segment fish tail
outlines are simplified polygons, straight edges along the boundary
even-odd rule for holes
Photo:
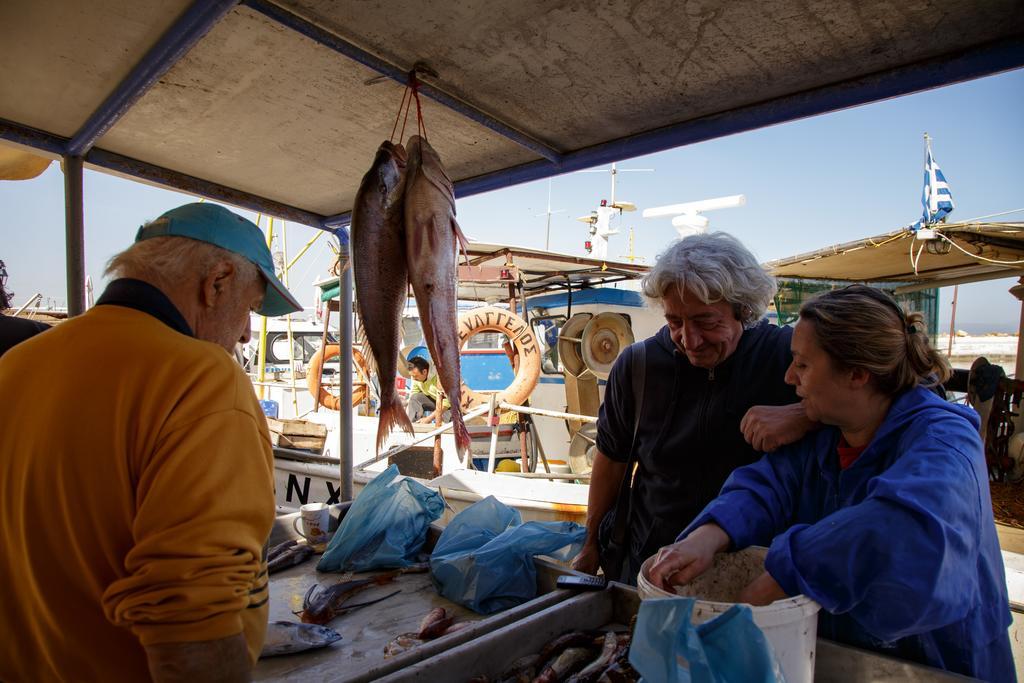
[[[453,430],[455,436],[457,452],[461,460],[465,455],[469,451],[471,443],[471,439],[462,417],[461,412],[456,408],[452,410]]]
[[[397,396],[393,396],[391,404],[382,408],[379,415],[379,422],[376,443],[376,449],[378,453],[382,451],[382,447],[387,437],[395,427],[399,427],[411,434],[414,432],[411,422],[400,400]]]

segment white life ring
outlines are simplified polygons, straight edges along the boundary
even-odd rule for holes
[[[540,375],[540,351],[534,334],[527,324],[522,318],[506,309],[494,307],[482,307],[463,312],[459,317],[458,327],[460,350],[470,338],[481,332],[496,332],[504,334],[509,338],[518,354],[519,362],[519,369],[510,385],[497,393],[496,403],[506,402],[521,406],[529,397],[537,383]],[[463,381],[461,388],[461,397],[460,406],[463,411],[482,405],[487,405],[493,392],[480,392],[471,390]]]

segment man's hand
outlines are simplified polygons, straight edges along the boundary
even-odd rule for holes
[[[715,554],[724,550],[729,546],[730,538],[718,524],[710,523],[699,527],[683,540],[665,547],[660,550],[650,571],[650,580],[655,586],[671,591],[673,586],[686,584],[704,573],[711,565]]]
[[[599,567],[599,549],[596,542],[592,543],[588,541],[583,547],[581,551],[572,562],[572,568],[577,571],[593,575],[596,575]]]
[[[807,418],[801,402],[784,406],[752,406],[741,420],[740,428],[746,441],[757,451],[770,452],[799,440],[817,424]]]
[[[431,424],[434,420],[434,415],[429,415],[417,420],[417,423],[422,424]]]
[[[154,644],[144,647],[151,676],[156,683],[171,683],[242,682],[251,680],[251,663],[246,641],[242,633],[222,639],[196,642]]]
[[[768,572],[764,572],[758,578],[753,581],[740,593],[738,602],[745,603],[755,606],[765,606],[777,600],[783,599],[788,597],[780,586]]]

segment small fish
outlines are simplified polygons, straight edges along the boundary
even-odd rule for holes
[[[276,545],[268,550],[267,561],[269,562],[296,545],[298,541],[292,539]]]
[[[440,635],[445,636],[463,630],[473,625],[474,622],[470,621],[462,622],[453,623]]]
[[[454,615],[447,615],[445,608],[438,607],[433,609],[425,616],[421,622],[418,633],[418,638],[422,640],[431,640],[440,636],[454,623]]]
[[[314,552],[311,547],[303,545],[304,546],[293,546],[286,549],[274,557],[274,559],[268,561],[268,573],[272,574],[305,562],[313,556]]]
[[[534,679],[538,667],[543,663],[538,654],[533,654],[522,657],[515,661],[499,680],[499,683],[529,683]]]
[[[586,666],[578,673],[569,678],[567,683],[593,683],[602,673],[606,669],[611,665],[620,647],[619,639],[614,632],[608,632],[605,637],[600,655],[596,659]]]
[[[342,636],[336,631],[325,626],[284,621],[276,621],[268,624],[266,636],[260,658],[272,657],[325,647],[340,640]]]
[[[538,677],[534,679],[534,683],[556,683],[563,680],[577,670],[583,667],[592,656],[592,650],[585,647],[570,647],[564,651],[552,662],[547,665]]]
[[[325,624],[336,617],[356,608],[366,606],[395,595],[398,591],[382,598],[366,603],[348,605],[344,604],[350,597],[363,590],[389,583],[402,574],[427,572],[430,566],[426,564],[415,564],[368,578],[336,583],[327,587],[316,584],[310,587],[304,598],[301,621],[305,623]]]
[[[393,639],[385,646],[384,651],[385,657],[389,657],[394,656],[419,645],[424,642],[418,638],[418,634],[414,633],[406,633],[398,636]]]
[[[596,636],[603,638],[603,633],[599,633],[594,631],[571,631],[560,636],[543,647],[539,654],[540,661],[545,662],[556,656],[569,647],[591,646]]]

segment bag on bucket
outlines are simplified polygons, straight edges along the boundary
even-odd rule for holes
[[[785,679],[772,647],[761,630],[753,621],[751,610],[747,605],[736,605],[714,619],[697,626],[691,624],[695,598],[662,598],[642,601],[638,614],[629,659],[630,663],[641,675],[644,683],[724,683],[738,681],[749,683],[784,683]]]
[[[430,524],[441,517],[446,503],[439,493],[410,478],[399,478],[398,465],[392,465],[371,481],[356,498],[327,547],[317,566],[317,571],[367,571],[372,569],[404,567],[414,563],[424,544]]]
[[[533,560],[535,555],[547,555],[566,562],[580,551],[586,534],[585,528],[573,522],[521,522],[520,513],[489,496],[459,513],[446,527],[435,547],[431,559],[431,573],[441,595],[478,613],[489,614],[518,605],[536,596],[536,571]]]

